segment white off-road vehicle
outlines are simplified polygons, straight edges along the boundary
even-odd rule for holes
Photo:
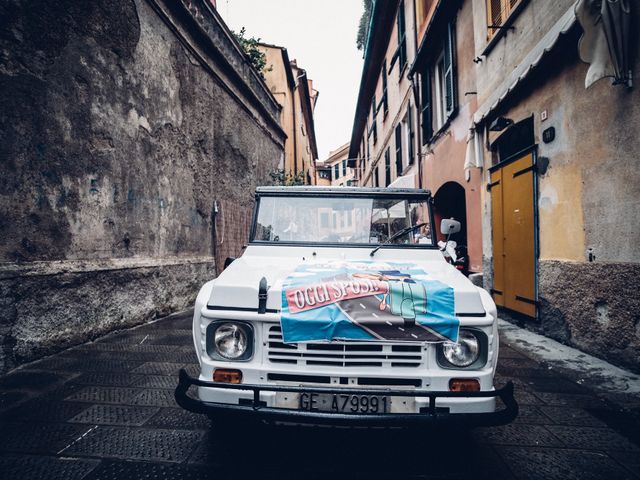
[[[201,288],[196,300],[193,324],[194,345],[200,362],[200,378],[193,378],[181,370],[176,391],[177,402],[188,410],[227,419],[243,418],[278,423],[389,426],[423,424],[496,425],[511,422],[519,412],[511,383],[497,390],[493,384],[499,349],[496,306],[487,292],[475,286],[449,263],[438,248],[433,228],[432,200],[429,191],[410,189],[292,187],[266,187],[257,189],[255,209],[249,243],[239,259],[228,259],[226,270]],[[442,220],[443,235],[454,233],[461,227],[455,220]],[[197,398],[188,394],[189,386],[197,386]],[[496,411],[496,397],[501,398],[505,407]]]

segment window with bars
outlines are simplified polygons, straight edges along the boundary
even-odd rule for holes
[[[487,35],[488,39],[492,38],[496,33],[500,31],[499,27],[503,26],[514,10],[523,0],[486,0],[487,10]]]
[[[444,41],[440,50],[433,60],[420,71],[421,79],[420,87],[421,95],[421,114],[422,144],[428,143],[436,132],[443,128],[457,109],[457,88],[455,46],[455,20],[448,23]]]
[[[395,129],[395,151],[396,157],[395,155],[396,171],[396,178],[402,175],[403,168],[402,147],[402,124],[399,122]]]

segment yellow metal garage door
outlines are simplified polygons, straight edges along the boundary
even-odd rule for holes
[[[535,276],[534,201],[533,154],[529,153],[491,173],[492,222],[493,234],[493,294],[496,304],[532,317],[536,315],[535,298]]]

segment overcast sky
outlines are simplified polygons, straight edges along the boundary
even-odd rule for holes
[[[319,159],[324,160],[330,152],[350,140],[352,126],[362,66],[362,52],[356,49],[356,36],[359,19],[363,9],[361,0],[325,0],[321,1],[299,0],[217,0],[218,11],[231,29],[238,32],[244,26],[248,37],[258,37],[264,42],[286,47],[290,58],[298,60],[298,65],[306,70],[309,78],[313,80],[315,89],[320,93],[314,116]]]

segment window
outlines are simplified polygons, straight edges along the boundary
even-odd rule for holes
[[[445,96],[445,82],[444,78],[445,66],[445,56],[443,50],[435,63],[433,74],[434,89],[433,92],[434,115],[433,116],[434,128],[437,132],[444,124],[446,115],[446,108],[444,104]]]
[[[376,167],[373,172],[373,186],[375,187],[379,187],[379,174],[378,167]]]
[[[399,65],[399,72],[402,72],[406,64],[407,59],[406,46],[406,35],[405,20],[404,1],[401,1],[399,6],[397,18],[398,47],[397,53]]]
[[[495,27],[503,26],[506,21],[514,10],[520,4],[522,0],[486,0],[487,8],[487,20],[488,30],[487,35],[488,39],[492,38],[500,29]]]
[[[319,172],[319,178],[324,179],[331,179],[331,170],[323,169],[321,169],[317,172]]]
[[[390,150],[389,146],[385,151],[385,187],[389,186],[391,182],[391,165]]]
[[[422,138],[423,144],[428,143],[436,132],[442,128],[450,119],[456,110],[457,106],[456,77],[455,50],[455,21],[448,23],[443,45],[434,61],[426,66],[421,73],[421,110]]]
[[[395,155],[396,169],[396,178],[402,175],[403,168],[402,149],[402,124],[398,123],[395,130],[395,144],[396,152],[395,150],[396,157]]]
[[[340,177],[340,173],[339,164],[336,163],[334,166],[334,180],[336,180]]]
[[[380,195],[362,197],[355,195],[339,194],[316,196],[312,194],[297,194],[293,193],[289,195],[261,196],[252,229],[251,243],[268,242],[285,246],[289,243],[311,243],[331,244],[336,243],[366,245],[376,245],[410,226],[421,226],[418,236],[407,233],[397,238],[393,244],[399,246],[412,244],[428,248],[435,248],[429,222],[431,207],[428,195]],[[325,213],[333,229],[322,226]]]
[[[387,64],[385,59],[382,68],[382,84],[383,92],[380,104],[378,111],[382,105],[383,111],[383,119],[387,117],[388,112],[388,108],[387,85]]]
[[[342,174],[344,177],[347,173],[346,171],[347,165],[347,161],[346,159],[342,161]]]

